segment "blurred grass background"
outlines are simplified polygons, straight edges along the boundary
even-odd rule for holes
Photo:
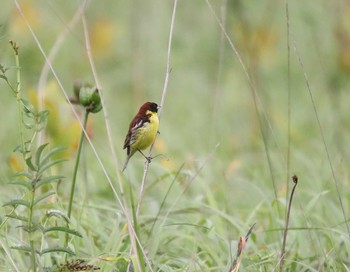
[[[262,114],[257,115],[250,86],[241,66],[221,30],[206,1],[179,1],[174,28],[170,82],[161,120],[160,133],[155,146],[155,153],[165,155],[153,160],[147,182],[152,185],[146,192],[141,215],[144,222],[155,216],[177,170],[185,165],[166,202],[165,209],[169,208],[186,185],[191,184],[175,207],[177,211],[167,217],[166,224],[158,227],[157,238],[145,245],[151,258],[161,271],[222,271],[230,260],[230,245],[246,232],[252,223],[257,223],[243,266],[246,271],[270,271],[275,267],[280,249],[289,176],[295,173],[300,179],[291,216],[291,227],[296,229],[289,232],[287,248],[289,271],[349,271],[349,234],[344,221],[349,215],[349,124],[350,22],[350,5],[348,1],[289,1],[290,63],[288,68],[288,46],[286,3],[274,0],[258,1],[210,1],[217,16],[224,19],[226,30],[244,62],[258,96]],[[160,102],[165,73],[168,37],[173,2],[161,0],[134,1],[88,1],[85,11],[96,68],[103,90],[119,164],[125,160],[125,153],[122,147],[128,124],[140,105],[145,101]],[[71,92],[75,79],[94,81],[86,50],[81,20],[68,29],[69,22],[79,8],[79,1],[19,1],[21,8],[47,55],[61,32],[69,30],[52,63],[54,69],[67,92]],[[109,186],[91,150],[87,147],[84,154],[85,179],[82,173],[79,182],[88,185],[77,193],[90,204],[82,209],[81,226],[87,233],[83,255],[94,256],[105,253],[110,237],[118,238],[123,215],[115,222],[115,214],[118,208]],[[9,38],[19,43],[23,91],[27,97],[35,97],[45,60],[13,1],[5,1],[0,12],[0,62],[8,67],[14,65],[13,54],[8,43]],[[49,73],[45,87],[45,104],[51,111],[48,132],[54,144],[70,146],[69,160],[61,171],[70,178],[75,156],[74,149],[79,136],[79,128],[53,76]],[[0,195],[1,202],[18,193],[6,185],[14,166],[12,150],[19,143],[15,101],[4,82],[0,82],[2,107],[0,127],[1,159],[0,171],[4,188]],[[103,114],[94,115],[89,128],[93,142],[107,169],[115,180]],[[135,155],[128,168],[126,178],[137,195],[143,171],[143,158]],[[306,73],[325,140],[320,132],[304,74]],[[66,200],[64,183],[60,190],[62,201]],[[108,210],[106,218],[99,214],[99,209]],[[343,200],[345,219],[338,199]],[[290,114],[290,133],[288,137],[288,114]],[[330,161],[326,155],[325,143],[328,148]],[[341,193],[336,192],[336,181]],[[302,60],[304,67],[300,66],[298,58]],[[334,180],[330,165],[334,168]]]

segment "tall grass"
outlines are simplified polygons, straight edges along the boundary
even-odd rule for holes
[[[62,6],[44,1],[30,6],[16,0],[3,6],[9,13],[3,41],[12,38],[21,44],[21,88],[26,91],[33,88],[43,110],[50,106],[49,122],[35,150],[46,140],[52,144],[72,136],[74,140],[66,162],[58,168],[65,179],[54,186],[55,202],[44,202],[36,214],[59,210],[57,222],[61,227],[71,202],[70,224],[80,235],[69,239],[68,248],[76,255],[65,258],[62,252],[43,254],[17,251],[12,248],[27,235],[4,217],[12,211],[7,205],[2,210],[0,241],[2,248],[1,269],[24,271],[30,262],[30,254],[37,257],[32,270],[48,269],[99,268],[103,271],[233,271],[235,267],[245,271],[345,271],[349,270],[348,187],[348,143],[345,139],[349,129],[347,106],[349,97],[347,80],[350,65],[346,62],[347,28],[346,11],[350,9],[345,1],[338,1],[334,10],[325,0],[317,4],[292,2],[210,1],[153,1],[149,2],[137,1],[127,3],[107,1],[104,5],[86,1]],[[159,101],[162,106],[160,132],[149,154],[155,157],[151,164],[136,155],[132,159],[126,173],[120,174],[120,163],[125,157],[122,146],[127,126],[138,107],[146,100]],[[103,114],[90,116],[86,128],[80,120],[81,111],[69,102],[71,85],[78,78],[89,79],[100,90]],[[4,146],[1,178],[8,181],[15,170],[11,152],[18,142],[4,133],[0,138]],[[0,197],[3,204],[21,196],[24,191],[6,185]],[[290,215],[288,211],[291,173],[295,173],[300,179]],[[71,183],[77,150],[73,147],[78,141],[83,130],[81,160],[77,167],[76,184]],[[3,131],[20,134],[11,114],[8,122],[0,122]],[[34,235],[35,248],[39,251],[53,242]],[[11,113],[12,97],[2,94],[4,112]],[[10,53],[4,49],[0,52],[1,64],[10,63]],[[56,230],[50,237],[60,244],[66,237]],[[238,266],[234,266],[237,246],[244,250]],[[79,133],[63,125],[68,120],[75,120]],[[248,241],[242,238],[256,222]],[[8,158],[12,159],[10,166],[4,166]],[[74,193],[74,201],[70,201],[70,192]]]

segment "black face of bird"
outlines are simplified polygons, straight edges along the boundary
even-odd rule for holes
[[[153,112],[158,112],[159,107],[158,106],[156,103],[151,102],[149,106],[150,106],[150,110]]]

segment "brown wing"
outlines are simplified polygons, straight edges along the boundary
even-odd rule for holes
[[[149,117],[148,115],[144,116],[137,114],[131,122],[129,126],[129,129],[125,139],[123,149],[127,148],[127,153],[129,156],[130,152],[130,145],[132,145],[135,141],[136,140],[137,130],[141,127],[147,122],[149,122]]]

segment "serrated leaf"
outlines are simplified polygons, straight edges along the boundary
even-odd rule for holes
[[[42,173],[51,167],[55,165],[63,162],[67,160],[65,159],[58,159],[60,160],[55,160],[48,162],[44,165],[41,165],[39,171],[39,173]]]
[[[66,215],[65,213],[59,210],[50,210],[48,211],[47,211],[46,215],[48,218],[53,216],[58,218],[60,219],[64,219],[67,224],[68,222],[69,224],[70,220]]]
[[[12,246],[11,249],[18,250],[22,251],[31,252],[31,248],[28,246],[20,245],[22,246]]]
[[[38,224],[34,224],[30,227],[27,225],[21,225],[17,226],[17,228],[21,228],[25,231],[29,233],[36,232],[34,231],[41,230],[39,231],[44,232],[44,227],[42,225]]]
[[[82,234],[75,230],[70,229],[66,227],[60,226],[53,226],[55,227],[50,227],[43,230],[44,233],[55,231],[58,231],[63,232],[77,236],[81,238],[83,237]]]
[[[47,192],[41,195],[34,200],[33,206],[37,205],[36,204],[50,196],[55,194],[56,193],[52,191],[48,191],[50,192]]]
[[[6,217],[19,220],[24,222],[28,222],[28,218],[26,217],[14,214],[9,214],[7,215],[6,216]]]
[[[51,157],[61,152],[67,148],[64,147],[58,147],[54,148],[45,155],[41,162],[41,165],[45,164]]]
[[[21,180],[17,179],[19,180],[14,180],[8,183],[8,184],[13,185],[17,185],[22,186],[29,190],[33,189],[32,188],[31,182],[30,184],[29,182],[24,180]]]
[[[40,256],[41,255],[49,253],[58,252],[62,252],[67,253],[73,256],[76,254],[71,250],[71,249],[63,247],[53,247],[45,249],[44,249],[40,252]]]
[[[42,153],[45,148],[50,143],[44,143],[46,144],[42,144],[41,147],[40,145],[36,152],[35,157],[35,163],[38,167],[40,164],[40,160]]]
[[[4,206],[2,207],[7,206],[16,206],[20,205],[23,206],[30,207],[30,203],[28,201],[21,199],[15,199],[13,200],[12,200],[2,205]]]
[[[66,177],[59,175],[54,175],[56,176],[51,176],[44,178],[40,179],[35,185],[35,189],[36,189],[45,184],[48,184],[49,183],[58,181]]]
[[[31,169],[33,171],[37,171],[37,168],[33,165],[32,161],[32,157],[30,157],[26,159],[26,163],[30,170]]]
[[[33,177],[34,176],[30,173],[26,171],[21,171],[23,172],[19,172],[13,175],[15,176],[12,177],[24,177],[29,179],[30,181]]]

